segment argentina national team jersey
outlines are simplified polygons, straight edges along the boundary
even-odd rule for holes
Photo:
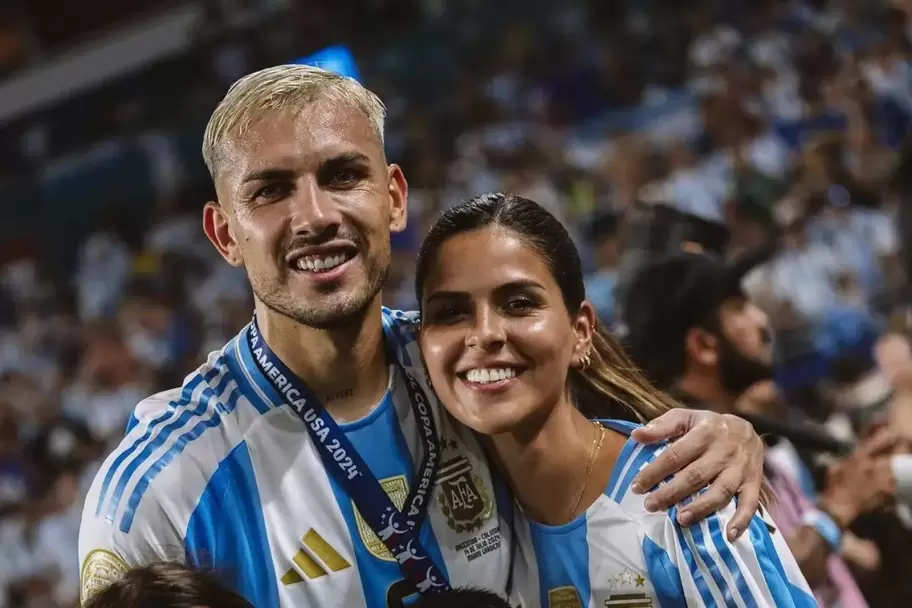
[[[515,530],[518,547],[516,582],[525,607],[562,608],[606,608],[751,607],[806,608],[818,606],[788,547],[765,513],[755,515],[748,530],[735,543],[728,542],[724,530],[735,510],[734,505],[687,529],[676,524],[676,509],[651,514],[644,508],[644,496],[631,493],[630,485],[637,472],[664,450],[667,444],[643,446],[628,439],[618,459],[605,492],[584,514],[563,526],[546,526],[517,518]],[[628,435],[636,425],[614,420],[601,422],[606,427]]]
[[[255,364],[244,330],[185,380],[183,387],[149,397],[137,406],[125,439],[106,460],[92,485],[84,509],[79,544],[83,600],[133,566],[163,561],[181,561],[214,571],[258,608],[343,606],[381,608],[402,606],[415,587],[404,580],[397,562],[359,513],[335,479],[328,474],[302,420],[283,401]],[[442,444],[438,478],[419,540],[452,586],[476,586],[504,593],[510,567],[510,526],[501,521],[499,513],[511,513],[503,487],[493,481],[480,446],[469,432],[455,426],[432,397],[430,403]],[[395,504],[401,508],[412,485],[422,453],[422,438],[401,373],[391,364],[390,386],[382,402],[364,419],[340,426]],[[384,337],[400,363],[431,396],[415,339],[417,314],[383,310]]]

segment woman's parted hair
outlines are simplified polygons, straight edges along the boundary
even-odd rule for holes
[[[416,274],[416,296],[420,303],[426,280],[443,244],[454,236],[488,227],[498,227],[509,231],[525,241],[542,259],[561,290],[563,302],[571,316],[577,314],[585,298],[584,278],[578,250],[561,222],[542,207],[531,200],[505,193],[493,193],[479,196],[443,212],[424,239],[418,255]],[[642,422],[651,420],[678,405],[672,398],[654,388],[612,338],[600,328],[595,328],[590,366],[583,370],[571,369],[569,378],[571,393],[578,408],[589,418],[624,418]]]

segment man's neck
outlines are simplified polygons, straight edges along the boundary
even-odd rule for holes
[[[719,413],[731,413],[734,409],[735,398],[728,394],[717,380],[713,378],[698,377],[694,375],[686,375],[677,382],[676,390],[699,402],[701,407]]]
[[[343,328],[324,330],[303,325],[266,307],[258,301],[256,305],[257,322],[264,339],[272,350],[318,397],[337,422],[350,422],[364,417],[381,401],[389,383],[389,372],[384,346],[379,297],[358,321]]]
[[[610,476],[613,463],[616,459],[624,442],[615,446],[615,433],[607,433],[597,461],[590,471],[592,477],[587,480],[586,473],[599,429],[563,398],[561,403],[553,408],[546,420],[533,422],[521,431],[491,436],[490,441],[499,470],[504,472],[520,505],[532,520],[551,525],[565,524],[591,504],[604,489]],[[577,512],[571,513],[572,503],[586,485],[586,490],[581,498]]]

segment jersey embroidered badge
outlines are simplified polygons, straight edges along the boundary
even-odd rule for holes
[[[373,530],[358,510],[356,506],[352,500],[352,505],[360,538],[362,542],[372,555],[377,558],[386,561],[395,562],[396,558],[390,552],[384,543]],[[379,480],[382,487],[396,507],[401,510],[405,503],[408,493],[407,478],[403,475],[400,475]]]
[[[548,602],[549,608],[582,608],[583,605],[578,592],[576,588],[571,586],[565,586],[549,590],[548,593]]]
[[[441,463],[438,479],[438,501],[450,527],[457,532],[471,532],[480,529],[493,513],[493,503],[482,479],[474,474],[471,462],[463,455],[457,453]],[[456,441],[443,441],[444,450],[456,451],[458,447]]]
[[[96,594],[100,592],[119,579],[128,572],[129,568],[125,562],[112,552],[102,549],[97,549],[90,552],[86,557],[82,565],[80,579],[82,581],[80,593],[80,600],[83,604]]]
[[[300,540],[304,548],[298,550],[292,558],[293,567],[286,571],[280,579],[283,585],[292,585],[302,582],[306,579],[315,579],[325,576],[330,572],[338,572],[350,568],[351,564],[314,530],[310,529]]]

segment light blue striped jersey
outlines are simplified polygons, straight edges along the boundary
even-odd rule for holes
[[[258,370],[247,342],[245,329],[185,380],[182,387],[152,396],[137,406],[125,439],[106,460],[92,486],[84,508],[79,545],[83,598],[105,586],[130,566],[165,560],[186,562],[217,571],[258,608],[336,606],[379,608],[401,606],[411,587],[402,582],[399,566],[326,470],[300,418],[280,398]],[[510,567],[509,526],[500,524],[498,501],[508,500],[499,486],[496,490],[482,450],[471,434],[453,424],[432,397],[430,401],[442,442],[438,481],[421,536],[423,545],[455,586],[475,585],[504,593]],[[403,380],[392,364],[389,388],[381,403],[365,418],[341,427],[395,503],[402,506],[422,455],[422,441]],[[416,314],[382,310],[385,339],[401,363],[432,396],[415,342]]]
[[[525,607],[566,608],[576,607],[607,608],[750,607],[805,608],[817,605],[788,547],[764,513],[755,516],[747,532],[733,544],[726,539],[725,528],[735,509],[734,504],[694,526],[685,529],[676,523],[676,509],[651,514],[644,508],[644,496],[631,493],[630,486],[635,474],[665,449],[667,444],[644,446],[628,439],[614,466],[608,486],[596,502],[572,522],[559,526],[548,526],[517,518],[515,531],[519,548],[515,578]],[[628,435],[636,425],[607,419],[602,425]]]

